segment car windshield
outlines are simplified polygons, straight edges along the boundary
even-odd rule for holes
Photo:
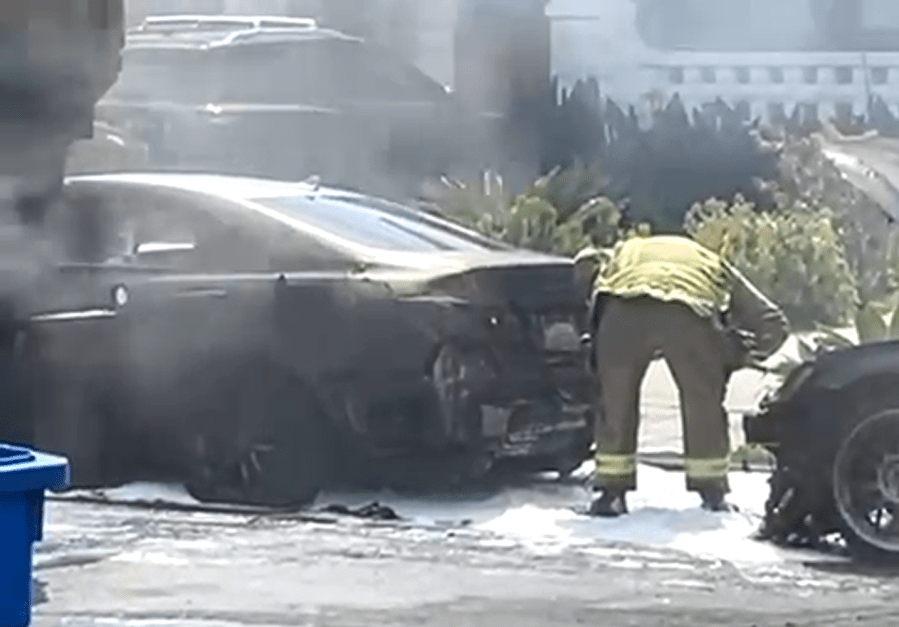
[[[447,96],[437,82],[429,79],[411,64],[401,62],[377,47],[350,41],[322,39],[286,43],[271,43],[222,47],[210,51],[171,49],[135,49],[128,52],[120,78],[108,93],[112,99],[150,99],[202,105],[212,102],[227,102],[328,105],[346,99],[368,101],[443,101]]]
[[[506,250],[507,246],[480,236],[442,220],[399,204],[374,198],[338,195],[323,197],[315,200],[302,196],[279,196],[252,199],[258,204],[365,246],[387,250],[409,252]]]

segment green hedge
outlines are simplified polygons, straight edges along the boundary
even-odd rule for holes
[[[738,197],[733,204],[712,200],[693,206],[685,221],[686,229],[696,240],[726,257],[764,293],[783,307],[793,326],[799,328],[812,328],[816,322],[833,325],[847,324],[853,316],[858,298],[856,282],[847,261],[845,248],[835,227],[832,213],[828,210],[814,209],[802,206],[780,209],[775,212],[760,212],[751,204]]]
[[[810,329],[818,325],[848,325],[862,309],[873,307],[882,309],[894,298],[899,280],[899,229],[884,222],[882,210],[847,181],[824,155],[815,139],[805,139],[788,143],[781,152],[780,179],[766,184],[774,203],[763,210],[739,196],[731,200],[713,199],[695,203],[684,219],[684,231],[731,260],[757,287],[783,307],[795,329]],[[499,180],[493,179],[481,188],[454,183],[446,184],[431,197],[438,212],[486,235],[520,247],[571,256],[587,245],[608,248],[636,227],[628,221],[627,199],[617,202],[609,197],[610,183],[599,166],[579,164],[565,170],[557,169],[534,182],[523,194],[509,196]]]

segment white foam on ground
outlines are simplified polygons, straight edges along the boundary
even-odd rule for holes
[[[711,513],[701,509],[698,495],[686,492],[683,474],[643,465],[638,469],[638,490],[628,496],[629,515],[614,519],[591,518],[578,513],[571,508],[583,508],[592,496],[586,488],[550,483],[505,490],[499,494],[482,499],[466,499],[456,496],[443,498],[409,499],[386,494],[372,495],[322,495],[318,502],[358,506],[374,500],[393,508],[401,515],[421,524],[469,521],[472,527],[505,537],[544,551],[611,541],[678,550],[696,555],[736,562],[775,562],[784,560],[784,553],[771,545],[750,539],[762,520],[764,503],[768,495],[767,474],[735,472],[730,475],[732,491],[730,499],[741,511],[733,513]],[[577,473],[582,476],[590,473],[592,464],[587,463]]]
[[[119,487],[85,490],[74,490],[61,494],[59,498],[90,498],[125,503],[154,503],[184,505],[199,505],[198,501],[191,496],[183,486],[175,484],[165,484],[137,482]]]
[[[761,522],[764,503],[768,494],[767,475],[752,473],[731,473],[732,494],[729,499],[740,508],[738,513],[712,513],[701,509],[698,495],[686,492],[683,474],[642,465],[638,472],[638,490],[628,496],[629,515],[614,519],[593,519],[578,515],[569,509],[541,507],[531,504],[512,507],[499,516],[480,525],[484,529],[530,541],[583,545],[592,541],[613,541],[680,550],[690,554],[736,562],[774,562],[783,560],[782,553],[773,547],[750,538]],[[591,496],[584,490],[581,497],[585,501]]]
[[[570,547],[588,548],[591,544],[617,542],[683,551],[692,555],[743,563],[768,563],[784,561],[786,553],[768,544],[750,539],[761,521],[764,503],[768,495],[767,474],[732,472],[730,476],[732,491],[730,499],[741,511],[733,513],[712,513],[701,510],[698,495],[686,492],[683,472],[671,472],[641,464],[638,471],[638,490],[628,495],[629,515],[614,519],[589,518],[573,510],[587,505],[592,494],[584,487],[563,484],[547,480],[523,487],[509,488],[490,495],[455,495],[410,498],[388,493],[324,493],[316,502],[315,507],[334,504],[358,507],[375,501],[392,508],[403,518],[420,525],[467,525],[468,529],[485,531],[494,538],[503,538],[542,552],[561,550]],[[70,496],[86,495],[126,503],[148,502],[198,505],[181,486],[137,483],[113,489],[70,492]],[[592,464],[588,462],[576,473],[584,478],[590,473]]]

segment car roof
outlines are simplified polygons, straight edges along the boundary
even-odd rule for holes
[[[226,15],[204,14],[166,14],[147,16],[142,23],[130,30],[142,32],[156,30],[193,28],[206,30],[211,29],[233,28],[238,26],[259,28],[264,27],[314,27],[317,23],[315,19],[306,17],[296,17],[272,15]]]
[[[73,182],[87,182],[121,184],[184,191],[220,198],[225,200],[262,198],[289,195],[303,195],[318,192],[323,195],[330,192],[346,195],[344,191],[331,188],[319,188],[312,182],[295,182],[247,176],[209,173],[175,172],[120,172],[116,173],[74,175],[66,178]]]
[[[388,262],[425,271],[427,266],[453,264],[458,270],[468,257],[444,258],[438,263],[440,256],[404,251],[391,251],[361,243],[340,233],[301,219],[291,217],[265,206],[264,199],[271,198],[304,196],[327,203],[333,203],[336,211],[342,203],[355,204],[371,209],[373,200],[393,204],[401,212],[409,211],[420,215],[424,221],[448,230],[476,245],[483,245],[482,251],[497,255],[504,253],[513,257],[517,263],[528,260],[559,260],[545,254],[527,251],[493,240],[444,218],[413,206],[345,189],[319,185],[316,181],[296,182],[227,174],[180,172],[117,172],[102,174],[79,174],[66,177],[67,184],[134,187],[166,192],[195,194],[200,197],[245,208],[251,215],[266,216],[303,232],[360,260]]]
[[[206,16],[204,15],[162,15],[149,18],[140,25],[129,30],[126,35],[125,53],[135,50],[156,49],[206,50],[231,46],[282,43],[291,43],[326,40],[363,41],[339,31],[320,27],[313,19],[258,15]]]

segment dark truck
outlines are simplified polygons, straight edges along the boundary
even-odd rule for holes
[[[22,341],[32,385],[30,423],[18,429],[22,440],[71,458],[74,485],[106,485],[141,479],[181,481],[199,499],[285,506],[310,502],[321,488],[338,484],[407,487],[450,485],[503,469],[570,472],[590,456],[592,414],[589,382],[579,330],[585,307],[570,260],[513,249],[420,210],[335,188],[220,175],[147,173],[70,177],[66,186],[74,220],[88,236],[67,246],[69,263],[61,265],[52,279],[54,303]]]
[[[322,26],[310,19],[269,16],[212,16],[168,15],[151,17],[127,33],[121,77],[98,105],[98,116],[149,146],[149,169],[171,171],[210,171],[299,181],[316,174],[329,184],[395,197],[417,196],[423,179],[449,174],[464,179],[490,166],[481,122],[441,85],[412,65],[377,45]]]
[[[779,544],[798,546],[826,546],[831,536],[842,537],[851,554],[862,559],[896,561],[899,556],[899,342],[889,341],[826,352],[801,364],[788,375],[781,386],[762,401],[759,411],[744,416],[744,429],[748,443],[764,445],[776,457],[777,465],[771,480],[771,494],[766,504],[765,535]]]

